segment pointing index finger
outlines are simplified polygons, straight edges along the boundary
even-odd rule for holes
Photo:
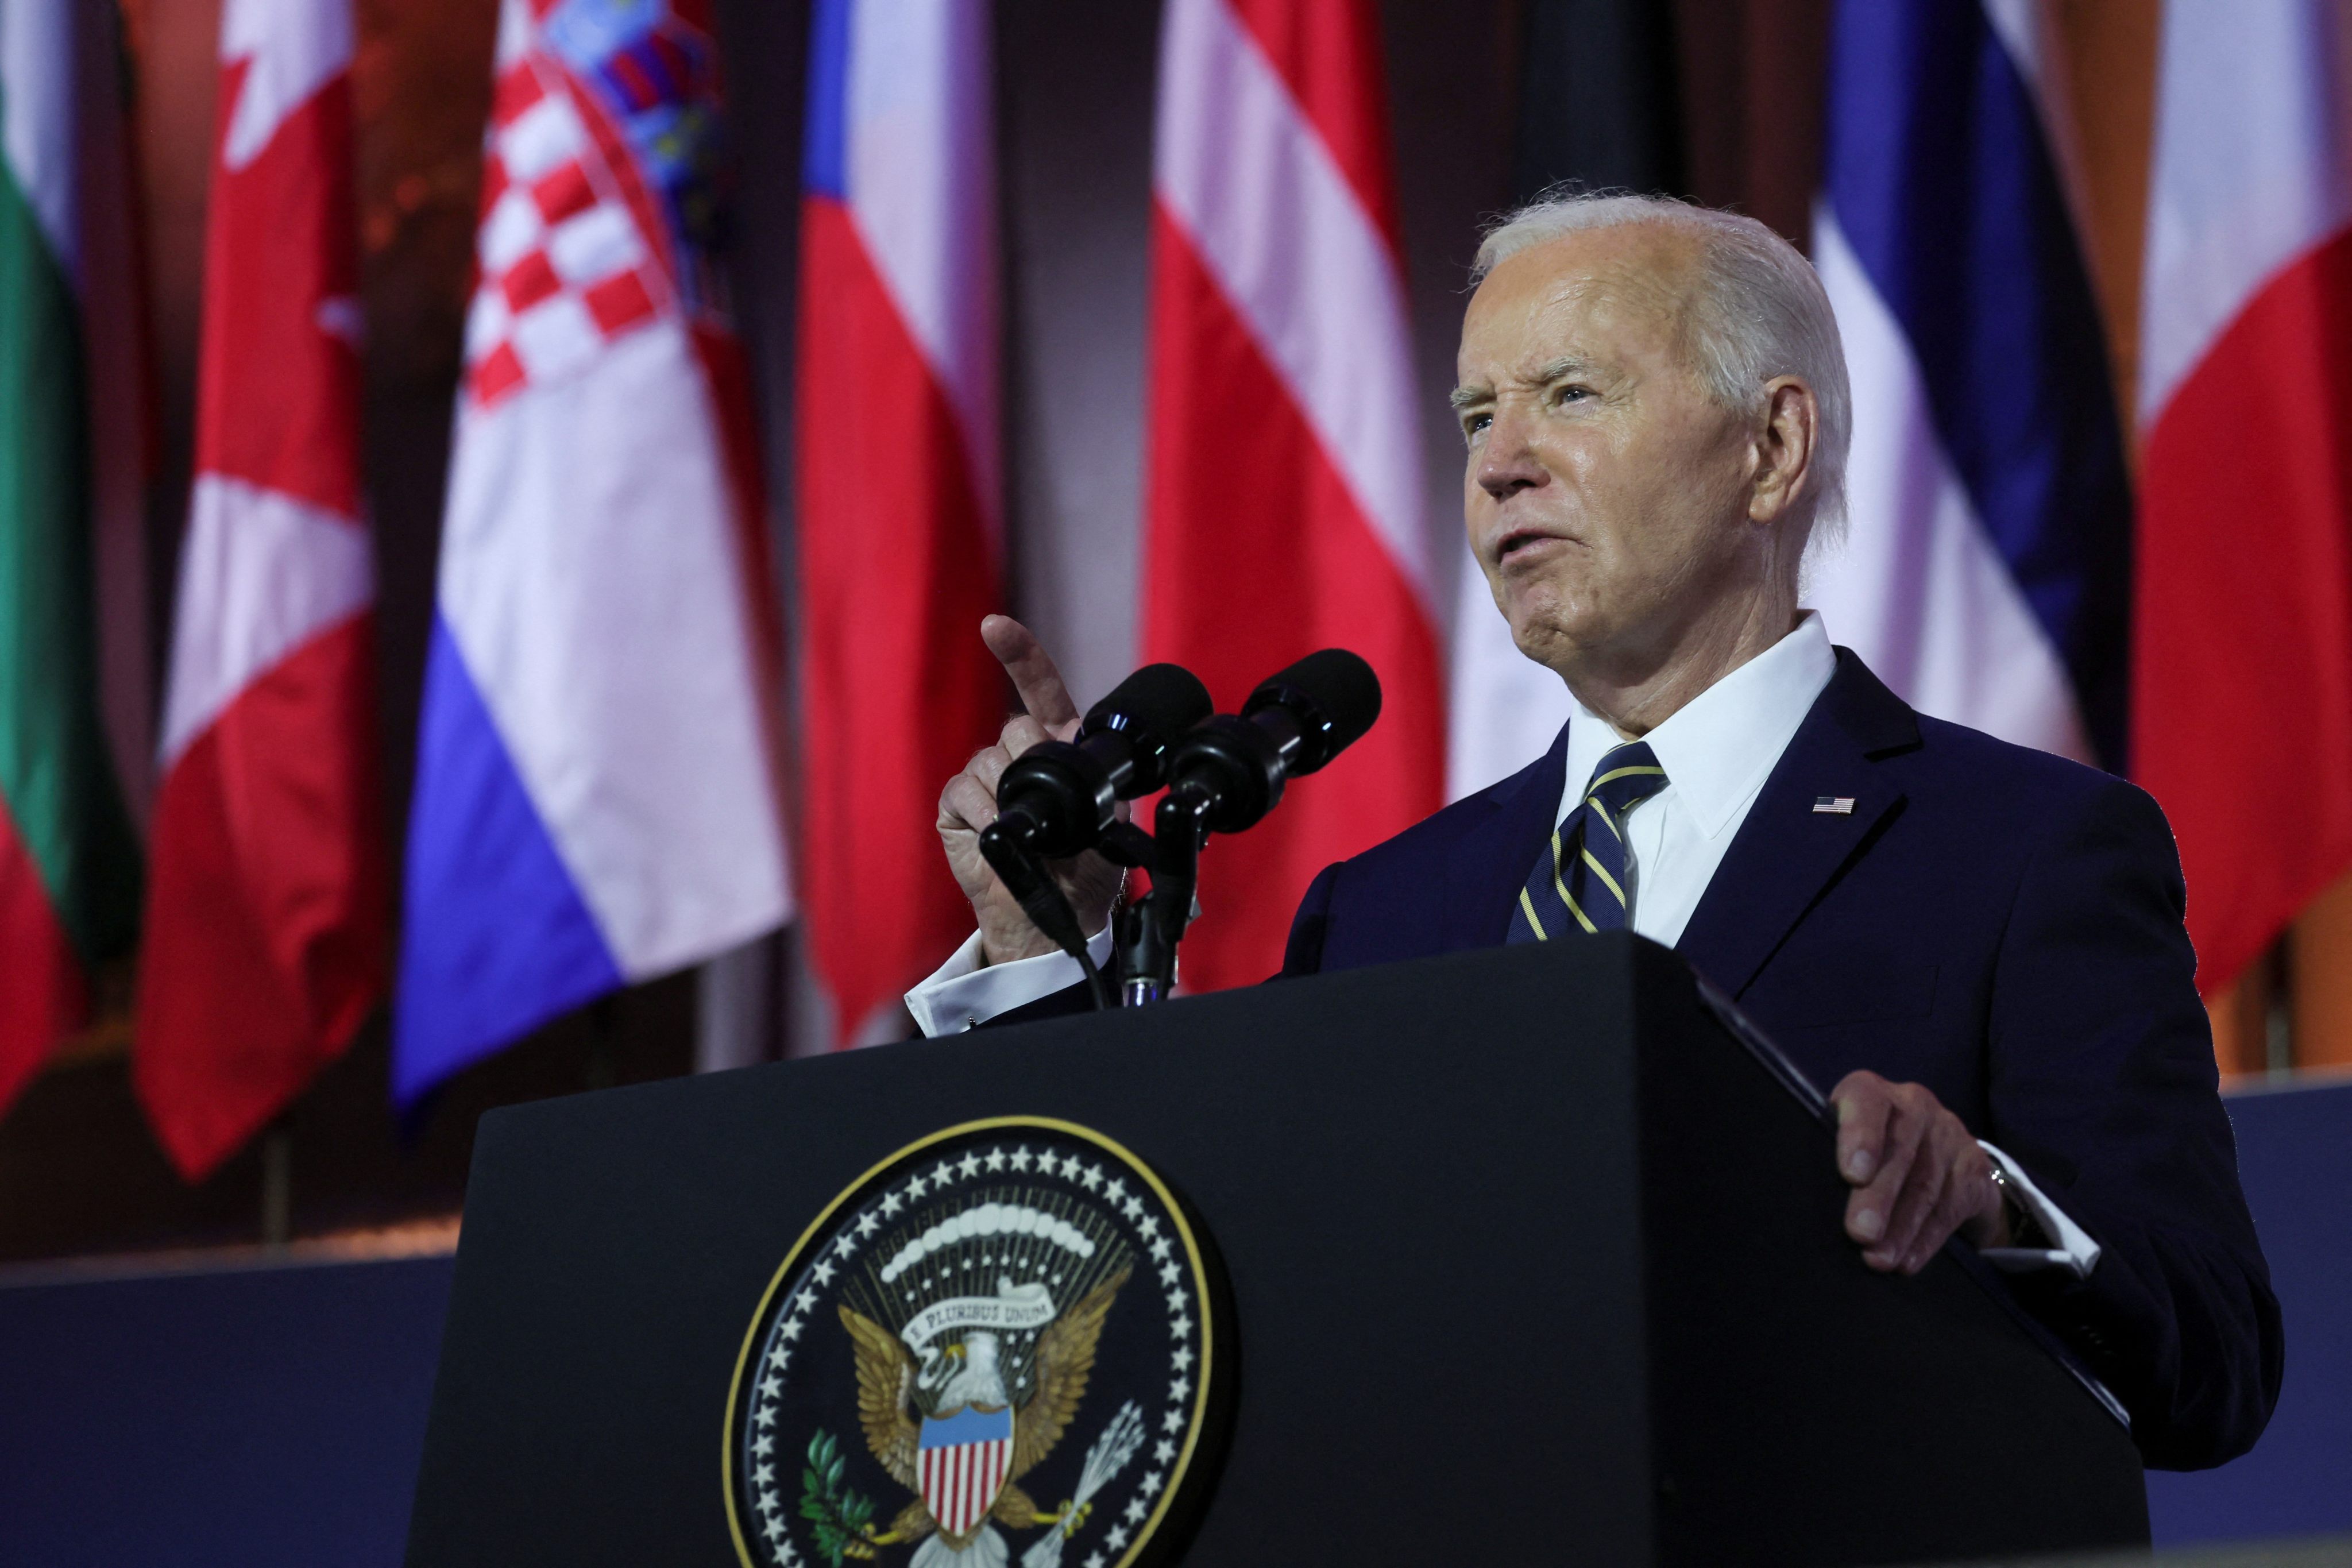
[[[1054,660],[1028,627],[1010,616],[996,615],[983,618],[981,628],[983,641],[1012,679],[1027,713],[1057,735],[1076,725],[1081,716]]]

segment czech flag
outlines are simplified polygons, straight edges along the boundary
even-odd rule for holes
[[[900,1032],[897,998],[971,931],[971,910],[943,863],[934,823],[941,786],[995,736],[1005,714],[1006,683],[978,634],[982,616],[997,608],[1001,557],[997,289],[989,7],[978,0],[820,0],[814,10],[804,148],[796,409],[802,721],[802,883],[817,965],[842,1046]]]

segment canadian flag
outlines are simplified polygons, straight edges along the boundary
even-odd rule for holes
[[[387,985],[387,873],[377,799],[372,662],[372,565],[360,491],[360,366],[350,66],[354,34],[350,0],[226,0],[221,23],[222,85],[206,260],[194,482],[182,560],[163,738],[134,1061],[135,1087],[165,1148],[184,1176],[200,1178],[269,1120],[344,1047]]]
[[[2145,447],[2139,485],[2133,710],[2135,773],[2164,806],[2179,837],[2201,986],[2210,994],[2230,984],[2315,894],[2352,868],[2352,103],[2343,72],[2352,37],[2342,5],[2315,0],[2243,5],[2219,0],[2171,0],[2164,13],[2143,290],[2138,402]]]
[[[1202,919],[1187,940],[1182,982],[1195,991],[1258,981],[1277,968],[1291,912],[1317,871],[1408,827],[1443,803],[1444,742],[1405,304],[1377,22],[1370,0],[1170,0],[1164,16],[1156,148],[1146,516],[1145,658],[1192,667],[1229,710],[1263,678],[1322,646],[1352,647],[1375,667],[1385,698],[1379,724],[1348,753],[1288,794],[1280,813],[1203,859]]]

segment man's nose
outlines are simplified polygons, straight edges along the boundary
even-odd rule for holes
[[[1496,413],[1480,452],[1475,473],[1475,482],[1498,503],[1523,489],[1539,487],[1549,479],[1549,472],[1533,453],[1523,421]]]

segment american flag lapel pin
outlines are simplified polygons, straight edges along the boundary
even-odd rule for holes
[[[1855,803],[1855,797],[1839,796],[1821,796],[1816,798],[1811,809],[1814,814],[1826,815],[1852,815]]]

